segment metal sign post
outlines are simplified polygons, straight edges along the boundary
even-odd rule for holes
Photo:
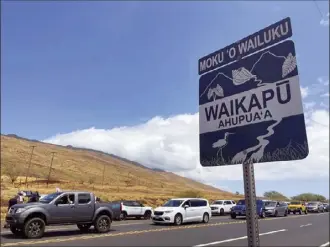
[[[255,185],[254,170],[253,163],[245,162],[247,163],[243,163],[243,169],[244,189],[245,199],[246,211],[247,231],[248,243],[248,247],[258,247],[260,246],[259,235],[259,227],[258,216],[256,212],[257,209],[256,204],[256,194]]]
[[[243,164],[243,172],[245,196],[245,207],[241,205],[232,207],[231,215],[233,219],[240,216],[246,216],[248,243],[249,247],[260,247],[258,217],[264,217],[262,200],[256,200],[254,171],[253,164],[304,159],[308,156],[309,150],[299,80],[299,76],[294,41],[288,40],[292,35],[291,21],[289,17],[273,24],[234,43],[199,59],[198,63],[199,83],[199,130],[200,162],[203,167],[220,166]]]

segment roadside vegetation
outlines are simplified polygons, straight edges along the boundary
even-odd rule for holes
[[[301,194],[291,197],[292,198],[287,197],[279,192],[275,191],[264,192],[264,197],[271,200],[286,201],[312,201],[329,202],[329,199],[328,199],[321,195],[312,193],[305,193]]]
[[[41,194],[46,194],[54,192],[57,186],[63,190],[85,190],[93,192],[103,200],[108,201],[124,199],[129,200],[138,200],[145,204],[153,207],[161,205],[167,200],[174,197],[203,197],[212,201],[220,198],[227,199],[240,199],[244,195],[236,195],[171,173],[158,170],[153,170],[142,166],[137,163],[118,158],[99,152],[88,150],[75,149],[71,147],[65,147],[38,142],[35,142],[15,137],[5,136],[1,135],[1,217],[4,217],[7,210],[7,200],[21,190],[28,190],[37,191]],[[32,144],[36,146],[33,153],[29,173],[28,167]],[[55,153],[51,171],[50,166],[52,156],[51,152]],[[27,183],[25,183],[25,177],[28,173]],[[49,170],[51,172],[48,180]]]

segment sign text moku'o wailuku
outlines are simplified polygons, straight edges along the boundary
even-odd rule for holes
[[[199,86],[200,150],[200,161],[202,166],[213,166],[235,164],[251,161],[254,163],[263,162],[295,160],[306,158],[309,153],[299,80],[295,49],[293,41],[289,40],[276,44],[269,42],[267,46],[253,54],[244,58],[228,64],[201,76]],[[290,19],[287,18],[277,23],[279,33],[283,34],[284,39],[292,35]],[[257,36],[249,36],[247,40],[258,40]],[[236,43],[239,51],[241,42]],[[268,31],[259,31],[256,35],[263,33]],[[275,25],[276,23],[266,29],[266,30]]]

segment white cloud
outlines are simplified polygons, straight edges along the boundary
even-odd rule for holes
[[[326,94],[322,94],[321,97],[329,97],[329,93],[324,93]]]
[[[306,98],[308,95],[309,91],[308,87],[300,87],[302,98]]]
[[[317,79],[320,84],[327,86],[329,85],[329,79],[327,79],[323,77],[318,77],[318,79]]]
[[[198,113],[194,114],[185,114],[174,116],[169,118],[155,117],[145,123],[136,126],[115,128],[109,130],[92,128],[54,136],[43,141],[56,144],[90,148],[107,152],[136,161],[153,168],[159,168],[170,171],[173,171],[180,175],[188,177],[207,183],[218,183],[225,180],[242,180],[242,167],[238,165],[222,167],[202,168],[199,163],[199,138]],[[296,178],[300,179],[311,178],[329,177],[329,112],[326,110],[315,110],[306,116],[306,120],[310,153],[306,159],[300,161],[284,162],[276,162],[265,164],[255,164],[256,178],[262,180],[275,180]],[[313,103],[307,107],[314,107]]]
[[[329,12],[328,12],[326,17],[321,20],[320,23],[322,26],[329,26]]]

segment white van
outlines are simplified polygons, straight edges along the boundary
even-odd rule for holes
[[[181,225],[182,223],[195,222],[199,222],[208,223],[211,216],[212,215],[208,200],[200,198],[176,198],[168,201],[162,206],[155,209],[152,214],[152,220],[154,224],[168,223],[177,225]]]

